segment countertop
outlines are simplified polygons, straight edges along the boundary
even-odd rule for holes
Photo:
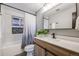
[[[51,44],[53,44],[60,47],[73,51],[79,53],[79,42],[74,41],[76,42],[73,41],[67,40],[60,38],[52,39],[54,38],[48,37],[35,37],[35,39],[41,40],[47,42]]]

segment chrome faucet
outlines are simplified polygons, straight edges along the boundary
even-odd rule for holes
[[[53,35],[53,38],[56,39],[55,33],[50,34]]]

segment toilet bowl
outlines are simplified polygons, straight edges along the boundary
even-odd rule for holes
[[[34,45],[32,44],[28,45],[24,48],[25,53],[26,52],[27,52],[27,56],[33,56],[34,54]]]

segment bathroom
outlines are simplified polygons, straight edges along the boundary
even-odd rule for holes
[[[79,3],[0,3],[0,20],[1,18],[0,23],[0,56],[54,56],[52,55],[61,56],[70,56],[77,55],[79,56],[79,25],[78,26],[79,18]],[[55,51],[57,52],[54,52]]]

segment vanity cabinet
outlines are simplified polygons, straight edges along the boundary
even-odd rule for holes
[[[45,50],[36,44],[35,45],[35,56],[45,56]]]
[[[46,53],[46,56],[55,56],[55,55],[48,51],[44,52]]]
[[[35,56],[53,56],[55,54],[53,54],[44,47],[46,45],[44,43],[36,39],[34,41],[35,45],[34,43],[35,47]]]
[[[35,56],[53,56],[53,54],[41,47],[35,44]]]
[[[35,46],[35,52],[36,56],[79,56],[79,53],[73,51],[60,47],[53,44],[51,44],[47,42],[37,39],[34,40]]]

